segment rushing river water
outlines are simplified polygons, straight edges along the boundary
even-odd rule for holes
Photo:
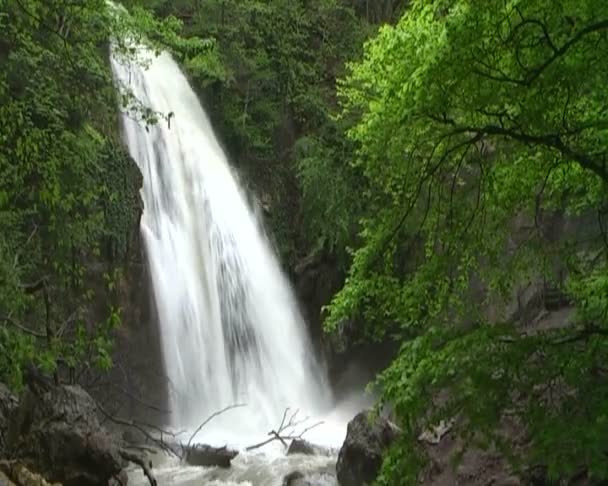
[[[321,417],[323,423],[306,433],[305,438],[321,448],[322,452],[316,455],[310,456],[300,454],[286,455],[284,447],[278,442],[273,442],[262,448],[249,452],[245,451],[244,447],[265,439],[266,434],[256,437],[245,438],[236,433],[211,427],[208,431],[202,430],[201,435],[202,442],[218,445],[230,445],[241,451],[233,461],[230,469],[187,467],[174,458],[161,454],[153,456],[155,472],[160,485],[193,486],[282,486],[285,476],[295,471],[302,473],[310,486],[337,486],[335,468],[338,452],[345,436],[347,421],[363,408],[370,405],[371,397],[363,398],[361,394],[355,393],[337,405],[333,410]],[[148,482],[139,469],[135,466],[131,471],[129,484],[136,486],[148,486]]]

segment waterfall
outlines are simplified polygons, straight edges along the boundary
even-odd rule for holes
[[[305,326],[289,283],[283,274],[261,226],[256,219],[215,135],[205,112],[183,73],[168,53],[157,56],[140,46],[143,63],[129,62],[114,52],[111,60],[116,83],[129,89],[143,106],[172,117],[150,126],[136,120],[132,113],[123,112],[122,123],[125,140],[143,175],[142,195],[144,204],[141,226],[158,314],[164,365],[169,384],[172,426],[193,428],[213,412],[233,403],[245,403],[245,407],[229,411],[222,426],[235,428],[237,433],[248,431],[265,433],[278,423],[286,406],[313,413],[324,406],[328,397],[322,371],[315,364]]]

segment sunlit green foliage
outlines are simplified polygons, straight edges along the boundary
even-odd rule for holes
[[[134,56],[129,42],[140,38],[154,46],[167,46],[185,57],[197,55],[208,47],[208,41],[179,38],[181,23],[175,18],[157,20],[144,10],[135,9],[131,15],[119,13],[104,0],[71,1],[65,0],[0,0],[0,379],[16,387],[21,386],[21,368],[32,361],[48,373],[56,372],[57,364],[108,367],[111,345],[109,330],[116,327],[118,313],[111,306],[111,280],[105,283],[102,274],[112,275],[128,251],[128,240],[137,224],[140,208],[137,192],[141,179],[136,168],[122,147],[118,133],[118,100],[136,105],[126,89],[117,96],[109,65],[109,44],[112,39],[124,56]]]
[[[329,308],[328,330],[335,329],[345,319],[364,315],[369,335],[402,341],[399,356],[379,379],[384,402],[391,405],[406,434],[387,460],[381,480],[383,484],[415,484],[420,458],[413,447],[418,432],[439,420],[459,417],[455,427],[469,443],[496,444],[507,453],[517,452],[497,431],[506,414],[522,424],[532,440],[524,453],[510,456],[516,466],[546,465],[549,478],[570,477],[585,467],[590,477],[607,479],[605,442],[608,392],[605,364],[608,352],[608,309],[605,219],[607,199],[608,95],[604,82],[608,77],[608,3],[599,0],[521,1],[417,0],[396,26],[386,26],[366,45],[364,61],[353,65],[350,75],[340,84],[345,116],[358,120],[349,133],[358,150],[352,166],[366,177],[366,190],[361,193],[366,214],[362,221],[362,243],[356,251],[348,282]],[[568,294],[577,311],[574,317],[544,329],[528,330],[510,306],[527,286],[543,285]],[[556,225],[562,215],[566,215],[578,226]]]

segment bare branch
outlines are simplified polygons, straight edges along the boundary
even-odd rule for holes
[[[246,448],[247,451],[249,451],[260,448],[276,440],[280,441],[285,448],[288,448],[287,440],[301,439],[305,433],[322,424],[322,421],[313,424],[303,429],[300,433],[296,435],[295,428],[303,424],[309,420],[309,417],[299,420],[296,419],[299,409],[296,409],[286,422],[287,414],[290,409],[289,407],[285,409],[280,425],[277,430],[271,430],[268,434],[270,438]]]
[[[127,397],[146,408],[153,410],[162,414],[170,414],[171,411],[160,407],[151,403],[147,402],[133,393],[129,391],[123,387],[110,381],[101,385],[103,386],[110,386],[115,388],[121,392]]]
[[[25,242],[21,247],[19,251],[16,252],[14,258],[13,267],[17,268],[19,261],[19,259],[22,253],[22,250],[29,245],[36,233],[38,229],[38,225],[36,224],[35,223],[34,228],[28,237]]]
[[[27,334],[40,339],[46,339],[46,334],[40,333],[27,328],[9,316],[0,316],[0,322],[4,322],[13,326],[14,327]]]
[[[167,444],[166,444],[162,438],[162,434],[172,437],[175,437],[176,434],[161,429],[155,426],[144,426],[141,424],[134,421],[126,420],[118,418],[109,413],[97,402],[96,403],[97,407],[100,411],[107,419],[116,424],[136,429],[144,435],[145,437],[164,451],[172,455],[181,459],[177,453]],[[159,439],[153,436],[147,429],[147,427],[156,429],[161,432],[161,438]]]
[[[301,439],[305,433],[323,424],[325,422],[323,421],[319,421],[308,427],[303,430],[302,431],[296,438]]]
[[[608,18],[595,23],[591,24],[580,30],[568,41],[559,48],[558,48],[551,42],[547,32],[545,37],[551,48],[552,48],[553,54],[543,62],[534,68],[529,70],[527,74],[522,78],[513,78],[506,75],[496,69],[490,69],[500,73],[497,75],[491,74],[490,70],[486,71],[475,69],[472,71],[478,75],[496,81],[515,84],[523,86],[529,86],[550,66],[557,60],[562,57],[576,44],[588,35],[599,31],[608,29]]]
[[[201,429],[213,419],[218,416],[230,410],[246,406],[246,404],[234,404],[226,407],[212,414],[199,425],[199,426],[191,436],[186,446],[186,449],[190,449],[191,443],[195,436],[199,433]]]
[[[525,19],[519,10],[517,9],[519,14],[522,19],[522,22],[515,26],[512,31],[511,34],[507,40],[507,44],[512,41],[516,33],[526,25],[534,25],[540,28],[543,35],[543,37],[547,44],[554,53],[558,53],[558,50],[551,38],[546,25],[542,22],[536,19]]]
[[[471,126],[458,126],[454,120],[441,118],[433,115],[427,115],[433,120],[442,123],[450,125],[455,127],[450,135],[468,134],[472,133],[477,135],[465,143],[461,143],[453,147],[442,156],[442,159],[446,158],[449,153],[470,142],[482,139],[484,136],[493,135],[512,139],[526,144],[543,146],[554,149],[563,155],[567,159],[576,162],[582,167],[593,172],[600,177],[603,181],[608,182],[608,170],[605,165],[591,155],[583,152],[579,152],[564,143],[561,137],[562,134],[549,134],[535,135],[496,125],[488,125],[475,127]]]

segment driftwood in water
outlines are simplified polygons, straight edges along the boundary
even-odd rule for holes
[[[226,446],[220,447],[214,447],[207,445],[200,445],[192,444],[195,437],[201,430],[207,424],[216,417],[232,409],[246,406],[246,404],[233,404],[222,409],[212,414],[202,422],[190,437],[186,445],[181,444],[181,459],[190,465],[199,466],[208,466],[206,467],[216,466],[226,468],[230,467],[231,460],[238,455],[238,451],[230,450]]]
[[[322,421],[314,423],[310,426],[306,427],[298,434],[295,433],[296,428],[308,422],[309,418],[297,419],[297,416],[300,410],[296,410],[287,419],[290,408],[286,408],[283,415],[281,422],[277,430],[272,430],[267,434],[270,438],[257,444],[250,446],[245,449],[248,451],[262,447],[267,444],[276,440],[280,441],[287,450],[288,446],[287,441],[301,440],[304,434],[314,428],[322,424]]]

